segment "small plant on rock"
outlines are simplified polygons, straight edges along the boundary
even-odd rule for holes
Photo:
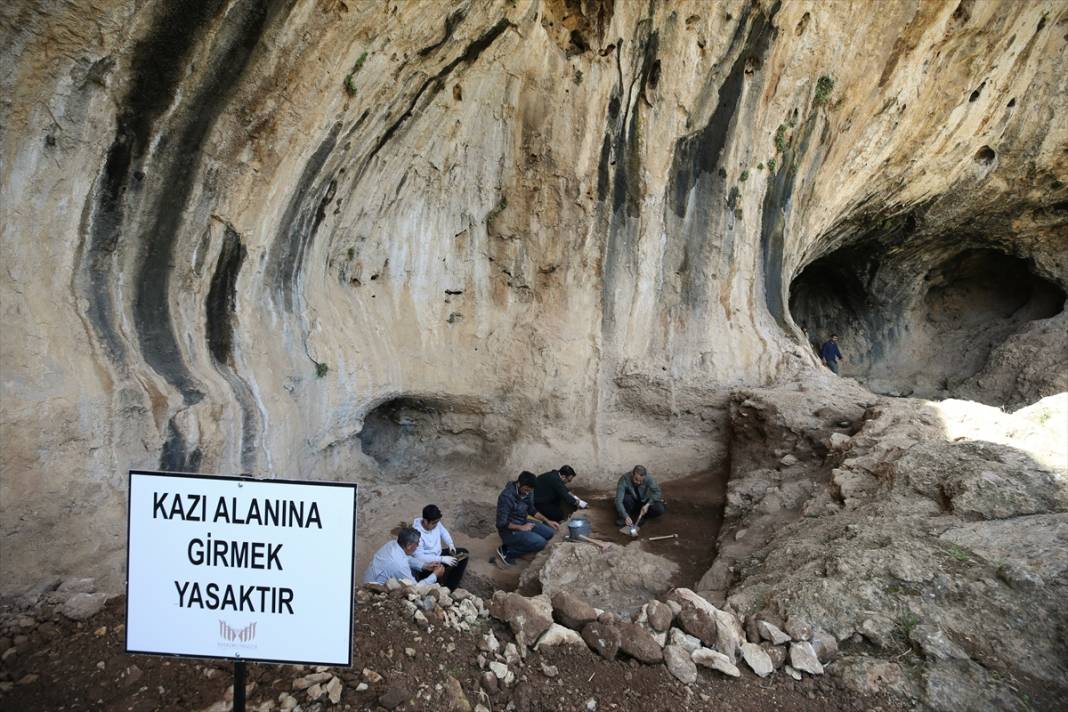
[[[776,161],[773,157],[767,160],[767,165],[769,172],[774,172],[776,167]]]
[[[740,175],[739,178],[740,182],[744,182],[748,179],[749,175],[749,171],[747,170],[743,170]]]
[[[957,561],[966,562],[971,559],[970,553],[965,549],[956,545],[951,545],[946,551],[946,553]]]
[[[774,141],[775,143],[776,150],[781,153],[785,151],[788,145],[788,142],[786,138],[786,130],[787,128],[785,124],[780,124],[777,128]]]
[[[354,96],[357,92],[354,80],[355,76],[362,67],[368,56],[368,52],[364,50],[359,56],[355,62],[352,71],[345,77],[344,84],[345,90],[350,96]]]
[[[825,103],[829,98],[835,83],[833,78],[827,75],[822,75],[817,79],[814,101],[814,106],[819,106]]]
[[[315,370],[317,378],[323,378],[329,371],[329,367],[327,363],[317,362]]]

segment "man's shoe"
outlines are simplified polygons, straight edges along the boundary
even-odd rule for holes
[[[513,562],[509,560],[504,551],[504,547],[500,545],[497,549],[496,553],[499,564],[506,568],[509,568],[513,566]]]

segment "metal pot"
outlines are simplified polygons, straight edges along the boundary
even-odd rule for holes
[[[581,517],[571,519],[568,523],[568,539],[574,541],[579,541],[581,536],[589,536],[592,531],[591,526],[587,519]]]

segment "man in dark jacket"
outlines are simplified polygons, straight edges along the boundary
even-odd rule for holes
[[[574,478],[576,474],[573,468],[569,465],[564,465],[558,470],[552,470],[538,476],[534,492],[534,502],[536,510],[551,520],[559,522],[565,519],[569,514],[564,511],[565,506],[570,507],[585,508],[589,505],[580,498],[572,494],[567,486]]]
[[[631,526],[643,515],[647,518],[659,517],[666,511],[660,488],[644,466],[638,465],[629,473],[621,476],[617,484],[615,503],[618,517],[617,526]]]
[[[501,565],[508,567],[512,566],[516,557],[543,550],[560,525],[536,511],[533,500],[533,494],[537,480],[536,476],[527,471],[523,471],[516,481],[508,483],[498,498],[496,514],[496,526],[502,542],[497,551],[497,557]],[[532,517],[540,522],[528,521]]]
[[[837,362],[840,359],[844,360],[844,357],[839,349],[837,342],[838,338],[837,334],[832,334],[831,338],[823,344],[820,350],[821,362],[836,374],[839,372]]]

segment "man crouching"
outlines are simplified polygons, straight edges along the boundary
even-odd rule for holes
[[[527,471],[523,471],[516,481],[508,483],[498,497],[496,516],[496,526],[503,544],[497,549],[497,555],[500,565],[507,567],[513,566],[515,557],[542,551],[559,528],[559,523],[553,521],[536,511],[532,496],[537,480],[535,475]],[[539,522],[529,521],[531,517]]]

